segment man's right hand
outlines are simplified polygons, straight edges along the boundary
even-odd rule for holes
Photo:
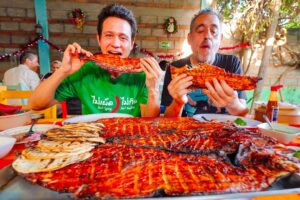
[[[84,61],[80,59],[80,55],[85,55],[88,57],[92,56],[93,55],[92,53],[81,48],[81,46],[77,43],[72,43],[74,44],[69,44],[64,52],[63,60],[62,61],[62,65],[59,70],[61,72],[68,76],[74,73],[79,70],[84,63],[86,61]]]
[[[190,87],[192,84],[192,76],[188,76],[185,74],[181,74],[172,79],[172,80],[168,86],[168,90],[170,95],[172,96],[174,100],[177,104],[182,105],[186,104],[188,102],[188,98],[187,95],[191,90],[187,88]]]

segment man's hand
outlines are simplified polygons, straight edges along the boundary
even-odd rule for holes
[[[214,77],[213,82],[213,84],[206,82],[205,84],[207,88],[207,90],[203,90],[206,95],[212,100],[213,104],[217,107],[225,107],[231,104],[237,99],[238,99],[237,93],[223,80],[220,81],[220,82],[216,79]]]
[[[159,95],[159,82],[161,78],[162,72],[159,65],[155,59],[153,58],[142,58],[141,61],[141,67],[144,72],[146,75],[146,86],[148,90],[148,100],[146,105],[141,105],[141,113],[142,117],[155,117],[159,116],[160,112]]]
[[[173,99],[172,103],[168,106],[167,107],[165,111],[165,116],[177,117],[181,116],[184,105],[188,102],[188,96],[187,94],[192,90],[188,89],[193,83],[192,81],[193,77],[192,76],[188,76],[185,74],[181,74],[172,79],[168,87],[169,94],[171,95]]]
[[[159,82],[161,78],[162,72],[158,63],[154,58],[141,58],[141,65],[142,69],[146,75],[146,85],[148,89],[148,92],[159,93]]]
[[[81,54],[85,55],[89,57],[92,56],[92,53],[81,48],[81,46],[77,43],[72,43],[74,44],[69,44],[64,52],[63,60],[62,61],[62,65],[59,70],[60,71],[66,75],[68,76],[74,73],[80,69],[80,67],[85,63],[83,62],[85,61],[81,60],[79,55]]]
[[[214,78],[213,80],[213,84],[206,82],[205,84],[207,88],[207,90],[203,90],[203,91],[210,99],[215,106],[219,108],[225,107],[230,114],[237,115],[243,115],[247,113],[248,109],[246,103],[241,101],[238,97],[238,96],[237,92],[230,87],[224,80],[218,81],[218,80]]]
[[[183,105],[187,103],[188,102],[188,98],[187,95],[191,90],[187,88],[190,87],[192,84],[192,76],[188,76],[185,74],[181,74],[172,79],[172,80],[168,86],[168,89],[169,93],[173,98],[179,105]]]

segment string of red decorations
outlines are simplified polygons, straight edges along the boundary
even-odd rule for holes
[[[154,53],[145,49],[141,48],[140,51],[141,52],[146,54],[152,57],[157,57],[160,59],[170,59],[174,58],[174,55],[168,54],[170,55],[157,55],[155,56]],[[252,45],[248,42],[245,43],[241,44],[230,47],[222,47],[218,49],[220,50],[232,50],[242,48]]]
[[[38,41],[40,40],[46,43],[53,48],[57,50],[61,53],[63,53],[63,50],[48,40],[43,37],[44,36],[40,36],[38,37],[29,43],[27,44],[22,48],[12,53],[6,53],[2,55],[0,55],[0,61],[6,59],[7,59],[12,56],[17,56],[21,54],[27,50],[28,49],[37,45]],[[152,52],[142,48],[141,47],[140,52],[155,58],[164,59],[170,59],[174,58],[174,55],[170,54],[164,55],[156,55]],[[247,43],[245,43],[237,45],[230,47],[223,47],[218,50],[231,50],[235,49],[244,48],[251,45],[248,41]],[[135,47],[137,47],[136,45]]]
[[[175,56],[170,54],[168,55],[154,55],[154,53],[145,49],[141,48],[140,51],[140,52],[150,56],[153,57],[158,57],[160,59],[171,59]]]
[[[12,53],[6,53],[0,56],[0,61],[3,60],[7,59],[12,56],[17,56],[21,54],[30,48],[36,46],[39,40],[40,40],[46,43],[53,48],[57,50],[61,53],[63,53],[63,50],[57,46],[53,44],[53,43],[46,39],[42,36],[40,36],[38,37],[29,43],[27,44],[22,48]]]
[[[230,47],[222,47],[218,50],[231,50],[235,49],[244,48],[251,45],[249,42],[248,42],[241,44]]]

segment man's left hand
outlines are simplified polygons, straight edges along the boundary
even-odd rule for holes
[[[216,107],[227,107],[232,105],[237,101],[239,101],[238,97],[237,92],[232,89],[224,80],[218,81],[218,80],[214,78],[213,80],[213,84],[206,82],[205,84],[207,88],[207,90],[203,90],[203,91],[211,100]]]

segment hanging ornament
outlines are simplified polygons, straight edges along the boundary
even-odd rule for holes
[[[28,49],[37,45],[38,41],[40,40],[43,42],[48,44],[48,45],[62,54],[64,51],[64,50],[54,44],[50,41],[46,39],[41,35],[39,36],[29,43],[28,42],[25,46],[18,50],[14,52],[10,53],[5,53],[1,55],[0,56],[0,61],[4,60],[11,59],[12,56],[18,56],[24,52]],[[157,57],[160,59],[173,59],[174,57],[175,56],[171,54],[165,55],[154,55],[154,53],[145,49],[141,48],[138,47],[137,44],[134,44],[134,48],[140,49],[139,50],[139,51],[148,55],[152,57]],[[246,43],[245,43],[237,45],[230,47],[223,47],[218,50],[230,50],[248,47],[248,46],[252,45],[248,42]],[[176,55],[179,56],[181,55]]]
[[[14,52],[10,53],[6,53],[2,55],[0,55],[0,61],[3,60],[9,59],[13,56],[18,56],[24,52],[28,49],[37,45],[38,41],[40,40],[47,44],[61,53],[63,53],[63,49],[62,49],[55,45],[53,43],[46,39],[42,36],[41,35],[39,36],[29,43],[25,45],[25,46],[18,50]]]
[[[79,8],[75,8],[77,9],[73,9],[69,15],[71,18],[72,23],[74,24],[76,28],[82,31],[83,29],[83,25],[85,24],[86,20],[86,16],[84,12]]]
[[[177,22],[174,17],[170,17],[165,20],[164,28],[167,33],[170,34],[176,33],[178,30]]]

